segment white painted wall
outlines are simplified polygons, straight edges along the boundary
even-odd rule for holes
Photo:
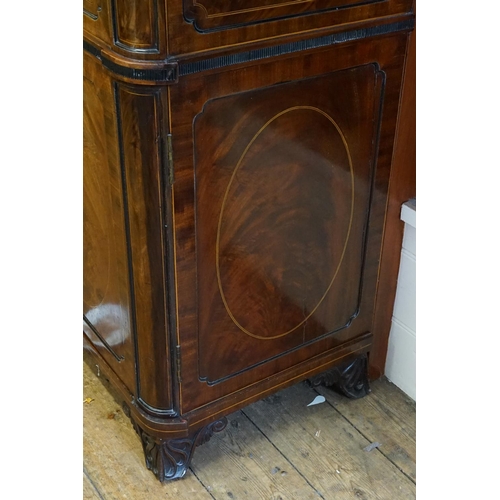
[[[385,373],[386,377],[414,400],[416,400],[416,200],[411,200],[403,205],[401,213],[401,218],[405,223],[404,233],[398,282],[389,341]]]

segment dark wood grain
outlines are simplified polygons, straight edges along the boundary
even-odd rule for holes
[[[406,62],[404,84],[393,160],[384,237],[382,251],[380,270],[380,276],[373,330],[376,335],[373,349],[370,356],[370,376],[374,379],[378,378],[384,374],[393,308],[396,292],[404,225],[400,218],[402,204],[412,198],[416,197],[416,31],[409,35],[408,57]]]
[[[309,38],[313,33],[338,32],[391,23],[413,17],[412,0],[294,0],[290,1],[270,0],[252,0],[251,4],[237,0],[226,2],[218,0],[203,0],[212,13],[193,0],[159,0],[135,1],[115,0],[107,2],[100,0],[100,9],[97,20],[84,13],[84,33],[86,37],[95,37],[120,55],[138,60],[164,60],[167,56],[188,57],[205,54],[210,51],[220,51],[236,49],[258,43],[271,44],[290,37]],[[94,2],[89,2],[88,9],[95,9]]]
[[[98,19],[101,11],[102,10],[101,5],[101,0],[83,0],[83,13],[94,21]]]
[[[159,32],[158,20],[158,4],[159,0],[112,0],[115,35],[115,43],[122,48],[134,52],[149,52],[158,53],[159,49],[158,30]]]
[[[352,320],[360,321],[359,308],[364,251],[364,231],[368,216],[374,152],[378,127],[382,77],[373,64],[355,69],[208,101],[196,119],[194,134],[195,162],[199,328],[200,376],[212,382],[298,347],[326,334],[348,328],[353,338],[360,333],[356,325],[351,328]],[[361,313],[372,316],[369,308]]]
[[[397,17],[410,13],[412,9],[412,0],[396,0],[359,2],[348,0],[316,0],[306,1],[254,0],[250,2],[239,0],[233,0],[229,2],[218,0],[185,0],[184,7],[179,0],[169,0],[168,5],[169,35],[169,52],[174,55],[190,54],[217,48],[221,49],[263,40],[271,42],[282,37],[331,27],[345,30],[360,27],[358,23],[383,22],[394,21]],[[195,34],[192,26],[186,23],[184,18],[193,22],[196,29],[204,33],[200,36]],[[345,8],[337,7],[345,4]]]
[[[111,26],[111,21],[112,17],[110,12],[109,3],[104,0],[84,0],[83,5],[83,24],[84,32],[94,36],[99,40],[106,44],[111,44],[112,37]]]
[[[254,0],[250,1],[242,0],[231,0],[222,2],[221,0],[185,0],[185,18],[191,20],[200,31],[207,31],[257,23],[284,17],[292,17],[301,14],[320,12],[332,10],[352,8],[356,6],[375,3],[381,0]]]
[[[158,411],[174,409],[169,381],[171,364],[168,354],[168,322],[166,306],[167,301],[165,285],[167,280],[166,245],[164,239],[163,172],[162,151],[158,143],[163,130],[162,88],[136,88],[121,84],[116,89],[119,131],[127,199],[126,209],[130,235],[129,254],[133,279],[134,318],[136,331],[138,391],[137,396],[142,402]]]
[[[271,0],[232,1],[203,0],[204,10],[185,0],[85,2],[84,29],[85,253],[84,340],[94,364],[112,383],[144,438],[146,457],[154,451],[159,479],[180,476],[185,466],[173,472],[162,466],[164,443],[182,443],[230,413],[283,388],[362,357],[380,368],[385,346],[394,273],[394,219],[397,186],[413,175],[400,161],[401,174],[391,166],[401,155],[400,142],[411,139],[411,128],[404,132],[404,107],[396,152],[394,146],[408,36],[414,22],[410,0],[369,1],[360,6],[355,0],[313,0],[306,2]]]
[[[131,392],[135,392],[134,355],[132,332],[133,328],[126,243],[126,232],[123,213],[123,188],[120,169],[119,150],[114,112],[112,81],[102,73],[96,61],[90,55],[84,58],[85,72],[83,85],[84,99],[83,113],[84,151],[84,218],[83,222],[84,256],[83,268],[84,276],[83,310],[86,320],[83,325],[85,332],[107,361],[120,376]]]
[[[382,116],[378,145],[377,170],[374,178],[370,213],[366,235],[368,248],[377,249],[363,265],[364,281],[360,310],[370,311],[373,305],[378,269],[378,261],[384,221],[386,198],[392,153],[393,137],[396,123],[406,35],[396,36],[296,55],[277,61],[264,61],[260,64],[251,64],[223,73],[215,71],[185,77],[182,85],[170,87],[174,144],[175,170],[174,196],[176,236],[176,261],[178,280],[177,294],[179,311],[179,343],[183,346],[181,355],[183,376],[182,403],[184,412],[231,393],[310,357],[334,348],[351,338],[371,331],[371,314],[359,314],[352,326],[304,347],[269,361],[214,385],[199,382],[200,373],[199,366],[204,354],[200,352],[198,330],[201,326],[198,308],[202,303],[196,295],[199,274],[197,260],[204,258],[203,248],[198,249],[192,235],[204,230],[195,217],[195,184],[199,187],[193,168],[193,152],[197,146],[193,141],[193,118],[202,111],[207,101],[232,94],[237,90],[241,92],[274,86],[282,82],[302,80],[354,67],[377,62],[386,75]],[[281,101],[282,110],[307,100],[320,102],[326,99],[317,91],[297,94],[289,101]],[[236,357],[244,351],[233,351],[234,340],[230,335],[208,348],[225,350],[228,344],[227,353],[222,353],[224,359],[230,360],[232,351]],[[207,214],[212,214],[219,195],[215,189],[210,196],[211,205],[202,207]],[[224,152],[214,127],[214,146],[223,158]],[[243,149],[266,120],[263,120],[243,143]],[[243,355],[251,359],[257,347],[253,344]],[[349,279],[341,279],[344,289],[354,286]],[[222,337],[227,330],[213,330],[214,338]],[[201,143],[210,152],[212,147],[205,138]],[[252,342],[252,337],[244,336],[241,342]],[[213,291],[218,293],[216,280],[214,275]],[[266,351],[273,348],[266,345],[257,349]],[[343,119],[349,120],[349,115],[342,113]],[[235,155],[236,163],[241,153]],[[211,300],[210,292],[205,300]],[[359,96],[363,95],[359,85]],[[278,339],[277,345],[285,339]]]

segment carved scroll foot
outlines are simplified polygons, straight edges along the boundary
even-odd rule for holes
[[[213,433],[222,431],[227,425],[226,417],[198,430],[192,435],[185,438],[181,438],[166,440],[153,437],[148,434],[133,421],[134,428],[139,435],[143,446],[145,457],[146,467],[153,472],[159,481],[163,482],[182,478],[185,474],[189,466],[196,447],[207,442],[212,437]]]
[[[326,372],[317,375],[308,381],[311,387],[315,387],[321,385],[331,387],[338,392],[350,398],[356,399],[366,396],[370,391],[368,376],[368,369],[367,356],[366,354],[353,360],[338,366]]]

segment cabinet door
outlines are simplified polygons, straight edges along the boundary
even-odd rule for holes
[[[174,143],[175,165],[181,170],[174,185],[177,220],[179,304],[179,337],[183,358],[183,411],[197,407],[213,397],[221,397],[314,356],[369,333],[372,318],[383,208],[378,204],[377,215],[372,220],[373,188],[375,181],[385,75],[373,61],[325,73],[319,53],[207,77],[197,93],[187,83],[178,96],[200,110],[191,118],[191,139]],[[268,86],[279,73],[283,81]],[[188,240],[189,231],[195,232],[195,239]],[[192,146],[192,159],[186,155]],[[174,125],[177,110],[174,103]]]
[[[213,383],[326,335],[346,329],[358,314],[366,226],[368,213],[382,80],[374,65],[366,65],[344,71],[211,100],[206,103],[194,124],[196,191],[197,252],[200,376]]]

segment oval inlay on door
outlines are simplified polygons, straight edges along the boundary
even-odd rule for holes
[[[249,142],[235,166],[224,195],[217,228],[216,261],[218,286],[226,311],[236,326],[243,332],[252,337],[265,340],[281,337],[291,333],[305,323],[321,304],[335,280],[347,247],[354,209],[354,174],[348,146],[340,128],[332,117],[320,109],[309,106],[296,106],[283,110],[265,123]]]

